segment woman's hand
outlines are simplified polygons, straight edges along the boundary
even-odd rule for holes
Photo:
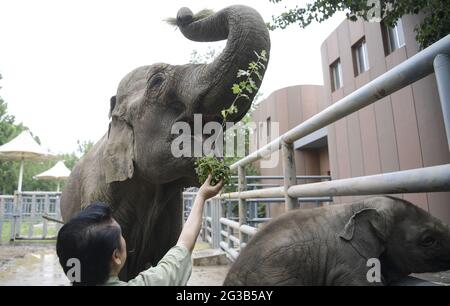
[[[200,188],[198,192],[193,205],[190,213],[185,223],[177,243],[185,246],[191,253],[194,248],[199,232],[201,228],[202,220],[203,209],[205,201],[210,198],[213,197],[219,193],[223,185],[221,180],[217,185],[213,186],[210,185],[212,176],[210,174],[207,179],[204,183]]]
[[[198,192],[198,196],[199,196],[205,200],[206,200],[213,197],[219,193],[223,186],[223,182],[222,180],[218,182],[215,186],[210,185],[212,178],[211,174],[209,174],[207,179],[206,180],[200,188]]]

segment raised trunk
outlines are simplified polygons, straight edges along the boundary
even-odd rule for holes
[[[177,23],[184,36],[192,41],[207,42],[218,41],[228,39],[225,49],[211,64],[199,65],[189,82],[197,94],[196,100],[199,104],[195,106],[196,111],[206,114],[218,114],[221,110],[230,106],[235,97],[231,89],[234,83],[239,83],[236,76],[239,69],[246,70],[250,62],[257,61],[256,53],[260,54],[262,50],[266,50],[268,58],[270,51],[270,38],[268,30],[260,14],[252,8],[240,5],[236,5],[224,9],[208,17],[194,21],[192,12],[186,8],[180,9],[177,18]],[[239,113],[233,115],[232,120],[239,120],[247,112],[256,93],[254,90],[249,96],[250,100],[242,98],[236,104]],[[259,89],[261,82],[255,75],[253,79]],[[261,76],[265,75],[263,70]]]

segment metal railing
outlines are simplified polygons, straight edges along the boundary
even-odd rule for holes
[[[61,220],[60,205],[60,192],[16,192],[15,195],[6,195],[0,196],[0,242],[19,240],[30,240],[55,239],[58,231],[62,225],[50,220]]]
[[[238,217],[232,217],[238,215],[232,210],[236,208],[235,203],[238,199],[229,199],[223,200],[217,197],[206,202],[204,210],[203,223],[201,235],[204,241],[208,243],[215,248],[221,248],[226,252],[231,260],[234,260],[237,256],[241,247],[245,247],[246,242],[255,234],[259,225],[270,220],[270,217],[259,217],[256,211],[258,205],[269,205],[285,202],[284,198],[264,198],[246,199],[247,204],[245,213],[248,224],[239,225]],[[184,217],[188,215],[197,191],[183,191]],[[299,203],[307,202],[319,205],[333,201],[331,197],[310,197],[299,199]],[[246,176],[245,181],[278,180],[282,180],[284,176]],[[296,179],[300,181],[309,180],[321,181],[326,180],[330,180],[331,176],[319,176],[297,176]],[[245,184],[250,188],[257,190],[269,186],[281,186],[278,184],[266,184],[255,183],[251,184]],[[239,177],[231,176],[234,180]],[[231,187],[236,186],[232,182]]]
[[[256,233],[256,229],[248,227],[246,214],[248,200],[268,198],[284,198],[286,210],[290,210],[297,207],[299,198],[388,194],[450,191],[450,164],[375,175],[298,185],[295,171],[294,142],[351,114],[435,72],[446,131],[447,139],[450,146],[450,34],[403,62],[305,121],[239,161],[231,165],[231,170],[238,170],[238,178],[237,191],[223,194],[210,201],[217,204],[210,208],[220,207],[220,201],[233,199],[238,201],[239,205],[238,222],[223,218],[219,219],[219,224],[226,228],[220,230],[220,238],[218,242],[212,234],[211,240],[214,246],[218,245],[228,253],[232,259],[236,257],[239,251],[250,237]],[[283,186],[252,190],[248,190],[246,183],[245,166],[282,149],[283,174]],[[214,226],[210,225],[211,230],[214,234]],[[214,223],[213,217],[210,223]]]

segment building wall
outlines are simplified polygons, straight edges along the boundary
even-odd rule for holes
[[[329,158],[332,178],[339,179],[424,167],[449,163],[450,157],[446,140],[442,113],[434,75],[433,74],[329,126],[328,131]],[[383,43],[383,38],[380,24],[360,21],[354,22],[346,20],[326,39],[321,48],[324,80],[324,102],[328,106],[336,102],[418,52],[418,47],[413,29],[419,20],[418,16],[405,16],[402,18],[405,40],[405,45],[386,56]],[[397,195],[427,210],[432,214],[450,224],[450,192]],[[369,70],[355,77],[351,47],[364,36],[366,40],[369,60]],[[333,92],[331,91],[330,66],[339,57],[342,65],[343,87]],[[353,200],[357,197],[334,197],[335,202],[344,202]]]
[[[273,125],[276,121],[279,125],[279,134],[281,135],[317,113],[324,109],[325,105],[323,97],[323,87],[318,85],[299,85],[280,89],[276,91],[258,105],[257,109],[252,114],[252,121],[257,124],[260,122],[266,122],[269,116]],[[296,171],[297,175],[318,175],[322,174],[327,175],[329,171],[328,154],[326,147],[321,149],[295,150],[295,155]],[[261,168],[261,161],[253,163],[260,171],[260,175],[283,175],[281,154],[281,150],[275,153],[278,157],[278,163],[276,167],[272,168]],[[270,215],[275,216],[284,212],[284,203],[282,204],[270,204]],[[257,133],[262,131],[255,131],[250,144],[251,153],[257,149]],[[283,185],[283,180],[266,180],[262,183]],[[271,135],[273,139],[279,135]]]

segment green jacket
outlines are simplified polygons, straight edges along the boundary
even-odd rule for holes
[[[155,267],[152,267],[142,272],[135,278],[127,282],[120,281],[117,276],[109,278],[105,285],[106,286],[185,286],[191,275],[192,267],[191,254],[183,245],[176,245],[167,252],[165,256],[161,259]]]

